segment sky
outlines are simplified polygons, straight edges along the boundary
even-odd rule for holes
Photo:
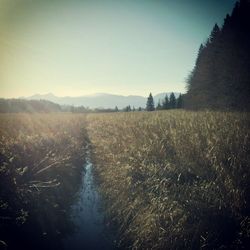
[[[216,22],[221,26],[227,13],[231,13],[235,0],[108,0],[0,0],[0,97],[9,98],[38,94],[53,93],[58,96],[71,96],[90,95],[96,93],[108,93],[126,95],[138,95],[147,96],[150,91],[154,94],[164,92],[185,92],[185,81],[194,64],[200,44],[206,40]]]

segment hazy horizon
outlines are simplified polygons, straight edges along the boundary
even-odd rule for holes
[[[92,95],[96,93],[107,93],[127,96],[132,95],[147,96],[150,91],[155,94],[165,92],[185,92],[185,79],[193,68],[200,43],[206,40],[216,22],[221,25],[226,14],[231,13],[235,0],[207,1],[192,0],[188,2],[183,0],[173,1],[164,0],[154,1],[147,0],[133,1],[116,1],[112,0],[102,1],[95,0],[51,1],[45,0],[25,1],[13,1],[1,0],[0,5],[0,64],[0,87],[1,97],[12,98],[37,94],[52,93],[57,96],[73,96]]]
[[[25,96],[20,96],[16,98],[21,98],[32,97],[38,95],[44,96],[45,95],[52,95],[56,97],[83,97],[81,96],[88,97],[92,97],[100,95],[109,95],[122,96],[126,97],[133,96],[146,97],[144,98],[148,97],[149,93],[145,95],[127,94],[129,95],[123,94],[112,93],[102,92],[98,92],[86,94],[80,95],[82,94],[74,95],[58,95],[51,92],[48,92],[44,93],[35,93],[31,95]],[[159,95],[160,94],[167,93],[169,94],[173,92],[171,91],[167,92],[165,91],[162,92],[152,93],[153,96]],[[184,93],[174,91],[173,93],[177,94],[181,93],[182,94]]]

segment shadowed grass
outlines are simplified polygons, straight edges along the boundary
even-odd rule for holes
[[[81,115],[63,114],[5,114],[0,116],[0,231],[1,239],[8,245],[9,249],[53,249],[60,248],[60,243],[59,239],[71,229],[69,219],[69,214],[68,209],[73,200],[74,195],[77,190],[81,180],[82,165],[85,157],[85,152],[84,148],[87,142],[87,136],[85,128],[85,116]]]

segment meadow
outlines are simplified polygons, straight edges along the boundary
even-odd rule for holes
[[[85,148],[87,141],[85,126],[85,119],[83,115],[63,114],[58,114],[2,114],[0,117],[0,233],[1,247],[6,244],[9,249],[60,249],[60,238],[71,230],[69,215],[68,211],[81,180],[81,174],[85,157]]]
[[[123,249],[243,249],[249,244],[250,232],[250,171],[249,167],[250,157],[250,117],[248,113],[224,112],[195,112],[178,110],[152,112],[135,112],[96,114],[1,114],[0,119],[0,239],[12,249],[17,249],[19,245],[29,249],[61,249],[60,238],[74,230],[69,218],[69,210],[81,181],[87,146],[91,144],[91,157],[95,179],[104,202],[106,217],[106,224],[117,233],[117,246]]]
[[[250,186],[249,182],[250,172],[249,166],[250,158],[250,140],[249,136],[250,118],[248,113],[199,112],[177,111],[164,111],[162,112],[144,112],[89,115],[87,119],[89,136],[92,144],[95,169],[101,192],[106,200],[107,215],[115,227],[119,229],[119,244],[121,248],[144,249],[240,249],[249,245],[250,227]]]

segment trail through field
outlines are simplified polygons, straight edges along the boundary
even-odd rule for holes
[[[65,250],[71,249],[74,250],[111,250],[116,248],[113,245],[114,237],[112,233],[107,231],[105,227],[104,220],[104,215],[101,208],[101,199],[100,195],[97,190],[95,185],[94,178],[92,170],[93,166],[89,156],[90,156],[90,151],[88,148],[87,157],[87,162],[85,166],[85,173],[83,173],[82,184],[80,189],[77,195],[77,199],[75,203],[72,207],[71,216],[76,228],[73,234],[69,236],[63,240]]]

